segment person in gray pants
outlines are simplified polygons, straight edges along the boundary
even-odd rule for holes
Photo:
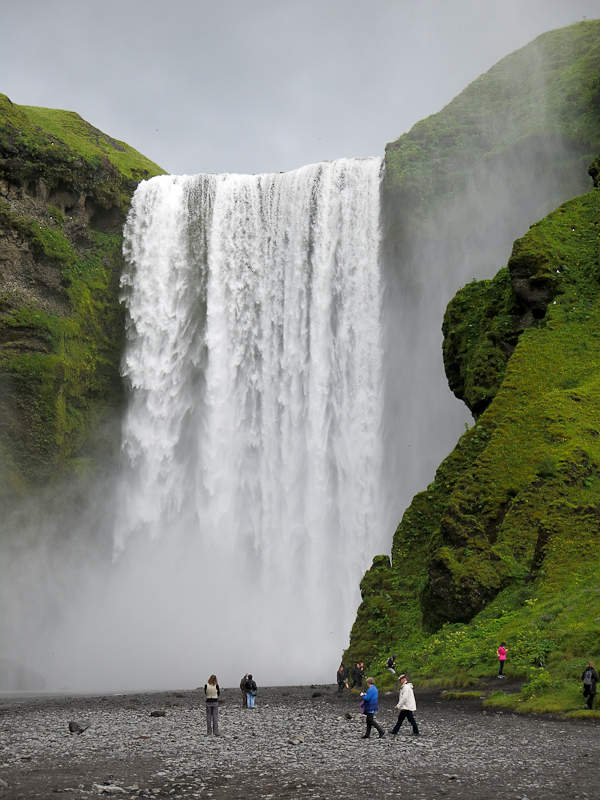
[[[220,688],[217,681],[217,678],[213,673],[204,686],[204,690],[206,697],[206,709],[207,731],[207,735],[213,734],[219,737],[218,718],[218,700],[220,693]]]

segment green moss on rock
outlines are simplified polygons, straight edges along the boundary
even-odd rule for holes
[[[389,574],[381,574],[381,564],[368,603],[364,600],[352,632],[348,658],[377,656],[390,647],[399,654],[399,664],[426,679],[443,676],[461,686],[493,672],[498,641],[509,641],[514,675],[525,675],[530,667],[547,662],[554,676],[561,675],[575,659],[600,655],[598,611],[579,596],[600,587],[600,293],[600,193],[596,190],[570,201],[533,226],[515,245],[509,264],[493,280],[469,284],[452,300],[445,318],[445,356],[450,378],[475,408],[477,399],[485,401],[479,418],[440,467],[430,487],[415,497],[395,533]],[[521,321],[528,315],[521,284],[514,288],[513,273],[531,282],[540,277],[549,288],[543,313],[524,328]],[[381,637],[367,636],[372,609],[381,606],[377,586],[394,586],[394,603],[385,610],[390,625]],[[508,340],[512,345],[519,333],[514,352],[501,359],[485,358],[486,351]]]
[[[4,266],[0,288],[0,413],[4,422],[0,429],[0,449],[5,473],[0,494],[6,499],[60,476],[85,453],[108,409],[118,409],[122,396],[119,366],[124,337],[123,313],[119,303],[119,279],[122,269],[122,227],[131,197],[140,179],[164,172],[124,143],[113,140],[71,112],[17,106],[0,94],[0,240]]]

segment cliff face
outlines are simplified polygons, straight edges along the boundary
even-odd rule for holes
[[[437,470],[434,481],[411,501],[394,536],[391,558],[377,557],[361,583],[362,599],[345,659],[361,659],[377,674],[390,650],[398,654],[398,664],[420,676],[489,674],[499,639],[512,639],[512,662],[524,671],[533,663],[552,662],[559,671],[574,658],[598,653],[598,622],[581,592],[600,590],[599,516],[600,498],[598,435],[598,348],[600,200],[596,189],[564,203],[515,242],[509,262],[493,279],[468,283],[450,302],[443,321],[445,367],[451,390],[467,404],[477,420]],[[600,24],[592,21],[548,34],[502,62],[479,79],[439,115],[423,122],[387,149],[384,199],[387,222],[384,250],[390,265],[408,263],[419,277],[419,259],[424,252],[452,260],[458,251],[447,228],[454,223],[454,194],[466,198],[469,214],[454,238],[474,238],[485,262],[485,232],[491,229],[485,192],[471,194],[472,186],[482,187],[482,175],[501,176],[503,163],[510,174],[510,202],[526,218],[536,204],[521,205],[520,190],[532,198],[530,182],[537,171],[543,191],[537,209],[543,212],[544,197],[565,199],[577,184],[582,188],[600,137]],[[597,159],[589,172],[597,179]]]
[[[500,387],[469,437],[476,440],[479,452],[446,498],[436,536],[430,541],[426,583],[422,588],[422,605],[426,622],[434,628],[444,622],[468,621],[503,589],[515,580],[537,581],[541,584],[552,581],[571,581],[580,570],[593,572],[597,565],[600,452],[597,445],[600,411],[598,396],[600,275],[600,196],[596,190],[561,206],[516,242],[506,271],[494,280],[459,292],[449,308],[444,324],[448,347],[457,305],[463,309],[462,326],[469,325],[473,346],[460,360],[464,373],[473,373],[476,366],[485,375],[485,360],[478,350],[490,347],[489,318],[517,326],[522,323],[522,278],[543,287],[534,304],[541,317],[521,336],[502,376],[492,360],[488,369]],[[566,552],[572,560],[577,547],[588,554],[581,564],[566,566]],[[472,295],[479,290],[476,304]]]
[[[71,112],[16,106],[0,94],[0,413],[2,420],[0,431],[1,494],[6,500],[83,464],[100,425],[121,403],[119,363],[123,337],[123,321],[118,299],[118,286],[122,265],[122,228],[130,199],[140,179],[161,173],[161,169],[124,144],[110,138]]]

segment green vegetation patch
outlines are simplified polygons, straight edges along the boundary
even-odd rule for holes
[[[123,313],[119,303],[119,280],[122,269],[122,225],[138,181],[164,171],[127,145],[109,137],[72,112],[17,106],[0,94],[0,176],[9,188],[0,206],[0,229],[11,255],[6,285],[0,288],[0,412],[4,421],[0,429],[0,454],[3,467],[0,494],[4,500],[29,491],[48,480],[58,479],[65,469],[85,470],[92,460],[90,447],[101,420],[121,406],[122,394],[119,367],[124,337]]]
[[[55,140],[51,147],[66,145],[68,157],[75,153],[94,168],[100,168],[105,158],[124,176],[137,181],[164,172],[155,164],[125,143],[111,138],[84,120],[75,112],[27,106],[21,106],[20,109],[29,122]]]
[[[64,465],[81,448],[104,404],[120,402],[119,362],[123,338],[123,322],[122,311],[117,301],[112,270],[121,260],[121,236],[94,233],[97,247],[85,258],[79,258],[67,240],[35,224],[31,239],[39,242],[44,255],[60,263],[73,314],[67,317],[49,313],[33,304],[20,304],[18,300],[5,296],[5,310],[0,316],[0,335],[4,343],[0,353],[0,407],[10,424],[2,427],[0,437],[4,450],[8,451],[20,475],[33,482],[54,473],[59,462]]]
[[[441,699],[446,701],[451,700],[471,700],[476,699],[478,700],[484,698],[480,691],[450,691],[446,690],[441,693]]]

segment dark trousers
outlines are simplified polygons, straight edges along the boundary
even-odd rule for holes
[[[505,662],[505,660],[499,660],[499,670],[498,674],[501,675],[503,674],[503,670]]]
[[[338,693],[342,693],[345,686],[346,685],[345,682],[339,682],[338,680]]]
[[[419,735],[419,730],[414,715],[413,711],[404,709],[401,710],[396,724],[392,730],[392,732],[395,736],[399,731],[399,729],[403,722],[405,718],[408,719],[409,723],[412,725],[413,733]]]
[[[374,727],[378,732],[380,736],[384,735],[384,731],[382,727],[375,721],[374,717],[374,713],[366,713],[366,731],[365,738],[369,738],[371,733],[371,728]]]
[[[592,710],[595,694],[590,693],[590,686],[584,686],[584,690],[583,693],[585,699],[587,697],[586,709]]]

